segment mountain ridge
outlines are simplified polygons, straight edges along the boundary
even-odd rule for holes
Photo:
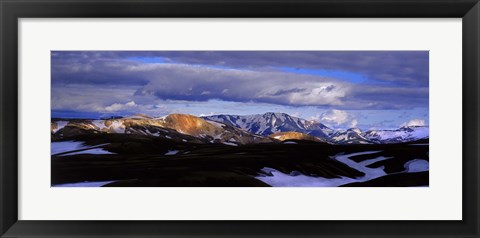
[[[169,138],[176,138],[183,141],[193,141],[197,143],[223,143],[229,145],[239,145],[257,143],[269,143],[277,141],[272,135],[280,136],[281,138],[292,139],[309,140],[334,144],[378,144],[399,143],[429,138],[429,126],[421,126],[403,127],[393,130],[371,130],[363,131],[358,128],[351,128],[347,130],[334,130],[319,122],[291,116],[285,113],[278,113],[269,112],[262,114],[241,116],[224,114],[200,117],[186,114],[172,114],[162,117],[156,117],[140,114],[119,118],[114,118],[102,120],[78,119],[52,119],[51,124],[52,139],[61,139],[67,137],[73,137],[77,134],[113,133],[136,134]]]
[[[398,143],[428,138],[428,126],[420,126],[402,127],[397,129],[375,130],[371,130],[363,131],[358,128],[350,128],[346,130],[334,130],[319,122],[312,120],[308,120],[291,116],[285,113],[280,113],[268,112],[264,114],[246,115],[246,116],[222,114],[202,117],[207,120],[211,120],[235,126],[259,135],[268,136],[275,133],[284,132],[297,132],[313,136],[325,141],[336,144],[365,144],[388,143]],[[419,127],[421,131],[416,131]],[[286,126],[285,123],[291,123]],[[286,131],[284,128],[288,128]]]

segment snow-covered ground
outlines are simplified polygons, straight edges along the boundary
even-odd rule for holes
[[[92,182],[84,181],[86,182],[70,183],[62,184],[52,185],[52,187],[100,187],[107,184],[114,182],[116,181],[100,181]]]
[[[106,128],[105,121],[106,120],[93,120],[92,123],[94,125],[100,129],[101,130],[105,128]]]
[[[110,129],[112,129],[116,132],[114,133],[125,133],[125,127],[120,121],[116,120],[113,120],[111,124]]]
[[[428,171],[429,169],[429,162],[425,160],[419,159],[415,159],[410,161],[409,161],[404,165],[405,169],[405,172],[419,172]]]
[[[233,146],[237,146],[239,145],[234,143],[228,142],[222,142],[223,144]]]
[[[69,122],[67,121],[56,121],[57,128],[53,130],[53,133],[55,133],[66,126]]]
[[[51,145],[51,155],[55,155],[61,153],[72,151],[71,153],[63,154],[62,156],[68,155],[81,154],[114,154],[110,152],[98,147],[103,146],[108,144],[103,144],[94,146],[90,146],[84,145],[84,143],[83,142],[75,141],[65,141],[63,142],[52,142]]]
[[[365,167],[368,165],[378,161],[384,160],[389,158],[382,156],[358,163],[348,158],[353,156],[367,154],[372,154],[380,151],[367,151],[365,152],[361,152],[334,156],[334,159],[362,172],[365,173],[365,176],[353,179],[348,177],[334,178],[314,177],[301,174],[294,172],[290,174],[286,174],[271,168],[264,168],[261,170],[267,174],[271,173],[273,176],[260,175],[255,178],[275,187],[335,187],[354,182],[361,182],[366,181],[386,175],[383,167],[377,168],[371,168]]]
[[[170,150],[166,153],[164,154],[166,155],[175,155],[180,151],[176,150]]]
[[[52,142],[51,145],[51,153],[52,155],[56,154],[70,151],[74,150],[78,150],[84,148],[83,142],[71,141],[66,141],[62,142]]]
[[[62,156],[72,155],[79,154],[114,154],[114,153],[107,151],[101,148],[93,148],[91,149],[87,149],[79,151],[69,153],[65,154],[60,155]]]
[[[125,133],[125,126],[121,121],[117,120],[113,120],[109,121],[110,123],[109,127],[108,125],[107,127],[105,123],[108,121],[104,120],[92,120],[91,123],[96,127],[101,130],[106,129],[112,130],[115,133]]]

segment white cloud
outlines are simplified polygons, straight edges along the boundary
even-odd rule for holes
[[[352,128],[357,126],[358,122],[358,121],[355,116],[352,115],[345,111],[333,109],[326,112],[320,114],[315,117],[312,118],[330,127],[337,128]]]
[[[419,126],[425,126],[425,120],[419,119],[413,119],[400,125],[402,127]]]
[[[352,128],[356,127],[358,123],[357,119],[353,119],[350,123],[350,127]]]
[[[222,113],[210,112],[208,113],[202,113],[197,116],[202,117],[203,117],[215,115],[221,114]]]
[[[124,104],[119,103],[115,103],[109,106],[105,107],[105,110],[108,112],[113,112],[126,110],[130,110],[138,106],[134,101],[130,101]]]
[[[289,114],[292,116],[300,118],[301,116],[300,112],[296,111],[296,112]]]
[[[130,66],[128,70],[136,72],[145,76],[149,82],[137,91],[137,95],[154,95],[161,99],[170,99],[196,101],[204,101],[212,99],[218,99],[226,101],[247,102],[251,101],[295,106],[314,105],[340,106],[344,104],[343,99],[351,88],[348,84],[331,78],[309,75],[301,75],[292,73],[276,71],[258,71],[234,69],[223,69],[183,64],[150,64]]]

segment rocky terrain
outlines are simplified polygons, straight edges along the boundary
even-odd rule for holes
[[[183,114],[173,114],[163,117],[152,117],[145,115],[138,115],[97,120],[53,118],[51,124],[52,152],[52,186],[168,186],[206,187],[217,186],[229,187],[236,186],[286,186],[290,187],[309,186],[428,186],[428,127],[403,127],[396,130],[370,130],[364,132],[357,128],[340,131],[333,130],[320,123],[293,117],[283,113],[268,113],[261,115],[242,116],[220,115],[200,118],[195,116]]]

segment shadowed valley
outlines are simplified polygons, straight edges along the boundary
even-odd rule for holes
[[[261,115],[257,118],[251,119],[249,124],[240,125],[210,118],[201,118],[189,115],[175,114],[160,118],[153,118],[145,115],[101,120],[71,119],[53,119],[51,124],[52,140],[51,181],[53,186],[79,186],[144,187],[216,187],[297,186],[372,186],[376,187],[389,186],[428,186],[428,136],[424,136],[423,128],[401,128],[396,131],[373,131],[363,132],[359,130],[335,131],[323,125],[292,117],[286,114],[273,113]],[[288,128],[286,132],[278,128]]]

